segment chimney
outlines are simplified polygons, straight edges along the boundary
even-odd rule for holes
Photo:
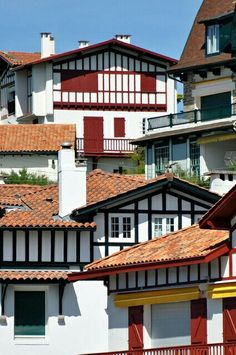
[[[78,43],[79,43],[79,47],[80,49],[86,47],[88,47],[90,42],[87,40],[79,40]]]
[[[41,33],[41,58],[49,57],[51,55],[55,54],[55,42],[54,38],[51,34],[50,32],[45,32]]]
[[[221,196],[228,192],[236,183],[236,171],[228,170],[216,170],[203,174],[210,177],[210,191],[213,192],[220,194]]]
[[[69,215],[75,209],[84,206],[86,203],[86,175],[87,167],[84,161],[76,165],[75,160],[75,152],[72,148],[72,144],[68,142],[61,143],[61,149],[58,154],[58,172],[59,194],[59,216],[63,218],[64,217]]]
[[[119,34],[115,35],[115,38],[120,41],[127,43],[129,43],[130,45],[131,41],[131,35],[123,34]]]

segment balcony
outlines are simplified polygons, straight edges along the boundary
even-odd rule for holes
[[[103,138],[105,139],[102,140],[98,139],[91,139],[77,138],[77,152],[85,154],[87,156],[98,156],[102,155],[106,156],[113,155],[124,155],[133,152],[136,146],[135,146],[130,143],[132,139]]]
[[[147,130],[149,131],[153,130],[167,127],[171,127],[188,124],[201,123],[225,118],[229,118],[236,114],[236,104],[225,106],[220,106],[207,109],[202,109],[183,112],[172,114],[156,117],[151,118],[147,119],[148,123],[148,127]]]
[[[138,350],[127,351],[123,350],[119,351],[99,353],[93,353],[93,355],[236,355],[236,343],[226,343],[224,344],[216,344],[202,345],[182,346],[174,347],[158,348]]]

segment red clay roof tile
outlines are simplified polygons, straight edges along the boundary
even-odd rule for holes
[[[17,124],[13,125],[0,125],[0,152],[55,152],[59,150],[62,142],[67,141],[71,142],[75,147],[76,129],[75,125],[65,124],[37,124],[39,125],[31,124]]]
[[[221,244],[226,243],[229,237],[228,231],[218,230],[201,230],[198,225],[193,225],[193,226],[174,232],[165,236],[154,239],[150,241],[144,242],[118,252],[112,255],[92,263],[86,266],[87,271],[99,270],[122,267],[123,266],[127,266],[154,263],[163,263],[179,261],[189,259],[205,257],[215,251]]]
[[[7,61],[10,65],[14,66],[27,64],[33,61],[38,60],[41,58],[41,54],[39,53],[18,52],[16,51],[0,51],[0,58],[2,58]]]
[[[33,281],[31,280],[38,281],[53,281],[64,280],[68,280],[68,272],[64,271],[51,271],[53,270],[47,271],[49,270],[43,271],[37,271],[31,270],[27,271],[17,270],[5,270],[7,271],[2,270],[1,272],[0,270],[0,280],[9,281]]]

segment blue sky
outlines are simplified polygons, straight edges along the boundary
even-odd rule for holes
[[[0,50],[40,51],[40,32],[52,32],[56,41],[56,52],[61,52],[76,48],[80,39],[90,40],[92,44],[112,38],[116,33],[131,34],[133,44],[179,59],[194,18],[202,0],[0,0],[1,15],[0,30]]]

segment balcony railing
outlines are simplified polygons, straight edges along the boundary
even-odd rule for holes
[[[236,114],[236,104],[226,106],[222,106],[206,109],[202,109],[183,112],[177,113],[156,117],[154,117],[147,119],[148,123],[148,131],[161,128],[193,123],[204,122],[219,119],[230,117]]]
[[[236,343],[231,343],[229,344],[216,344],[202,345],[182,346],[174,347],[158,348],[138,350],[128,351],[119,351],[109,352],[97,353],[93,353],[93,355],[236,355]]]
[[[130,143],[131,141],[130,139],[106,138],[102,140],[90,139],[85,141],[84,138],[77,138],[77,151],[81,153],[81,152],[87,154],[98,154],[111,153],[124,154],[133,152],[135,148],[135,146]]]

